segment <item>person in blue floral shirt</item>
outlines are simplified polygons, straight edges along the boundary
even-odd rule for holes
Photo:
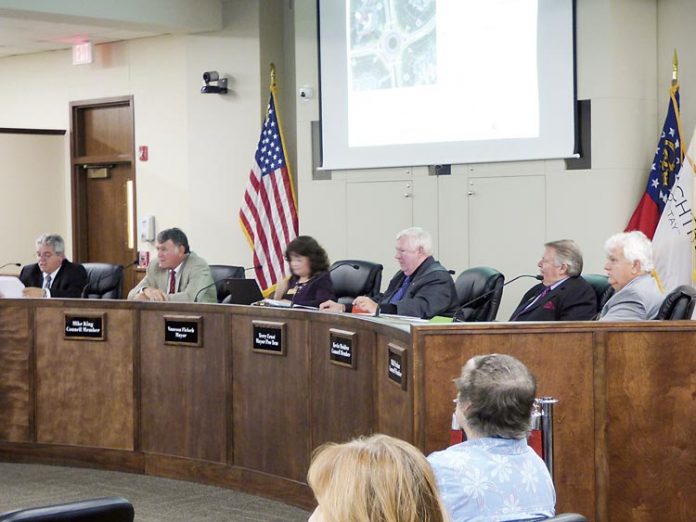
[[[535,378],[522,362],[508,355],[491,354],[473,357],[463,366],[461,376],[454,381],[458,390],[456,413],[457,421],[466,433],[466,441],[430,455],[428,459],[433,469],[442,498],[453,522],[474,521],[535,521],[554,516],[556,496],[552,480],[543,461],[527,444],[536,389]]]

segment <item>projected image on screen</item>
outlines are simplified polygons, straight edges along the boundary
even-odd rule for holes
[[[319,0],[320,24],[322,167],[330,169],[386,167],[570,157],[574,154],[575,136],[574,114],[575,106],[573,0]]]
[[[394,2],[390,0],[351,0],[347,19],[350,26],[347,32],[350,36],[349,49],[349,82],[353,91],[384,89],[433,84],[437,81],[435,0],[409,0],[405,2]]]
[[[350,25],[348,123],[349,147],[436,142],[536,137],[539,131],[536,50],[536,0],[438,0],[351,0],[349,18]],[[502,10],[507,11],[507,17],[494,16]]]

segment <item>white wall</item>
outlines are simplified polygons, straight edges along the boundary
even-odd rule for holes
[[[0,132],[0,156],[3,160],[0,177],[0,236],[5,239],[0,257],[0,265],[11,262],[19,262],[23,264],[35,262],[34,254],[35,250],[34,240],[41,234],[48,231],[64,230],[70,210],[62,197],[55,198],[55,194],[62,195],[67,189],[63,172],[65,159],[64,155],[66,136],[59,135],[6,134]],[[4,274],[20,273],[17,267],[7,267],[0,270]],[[72,248],[68,242],[66,248]]]
[[[250,264],[251,255],[239,227],[237,215],[259,134],[267,93],[260,93],[260,69],[259,5],[253,0],[225,2],[224,28],[221,32],[182,36],[164,36],[96,46],[96,62],[85,66],[72,66],[70,51],[58,51],[0,59],[0,127],[69,129],[69,102],[130,94],[134,96],[135,120],[135,145],[149,145],[150,160],[136,163],[137,216],[155,215],[158,229],[179,226],[188,233],[192,247],[212,263]],[[50,214],[44,215],[36,224],[39,228],[62,233],[70,242],[70,189],[69,150],[66,139],[63,181],[51,195],[62,203],[59,222]],[[200,94],[203,71],[216,70],[229,76],[232,93],[226,96]],[[13,237],[10,243],[31,252],[33,237]],[[17,208],[0,209],[4,221],[18,214]],[[23,212],[38,213],[40,208],[30,201]],[[25,182],[21,179],[15,179],[16,188]],[[140,244],[139,249],[151,248],[150,244]]]

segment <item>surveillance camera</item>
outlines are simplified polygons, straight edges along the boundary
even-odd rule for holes
[[[217,71],[208,71],[203,73],[203,79],[206,84],[207,84],[214,81],[218,81],[219,77],[219,75]]]
[[[299,96],[302,100],[307,101],[313,98],[314,92],[312,87],[308,86],[304,86],[299,89]]]

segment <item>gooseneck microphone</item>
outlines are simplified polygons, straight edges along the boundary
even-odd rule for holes
[[[244,269],[245,272],[250,270],[254,270],[258,269],[263,268],[263,265],[261,264],[257,264],[259,265],[252,266]]]
[[[4,268],[8,266],[13,266],[20,267],[22,266],[21,263],[17,262],[9,262],[2,265],[0,265],[0,269]]]
[[[215,285],[216,285],[221,282],[233,279],[235,279],[234,277],[226,276],[228,277],[221,278],[217,280],[213,281],[214,282],[203,287],[196,293],[194,298],[194,302],[197,302],[197,300],[199,296],[202,292]]]
[[[457,319],[457,316],[466,308],[472,304],[484,298],[497,291],[499,288],[494,288],[473,299],[466,302],[458,308],[455,312],[453,316],[455,322],[465,322],[460,319]],[[534,278],[538,280],[543,280],[543,276],[541,275],[522,274],[506,282],[502,286],[503,288],[508,285],[522,278]]]

